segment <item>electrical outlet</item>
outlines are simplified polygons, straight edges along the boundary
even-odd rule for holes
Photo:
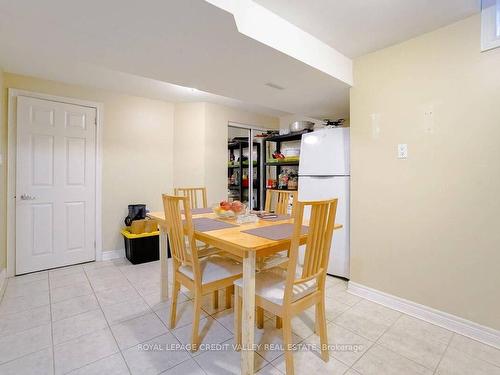
[[[398,144],[398,159],[407,159],[408,155],[408,148],[407,144]]]

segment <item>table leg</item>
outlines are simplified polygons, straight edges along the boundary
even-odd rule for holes
[[[241,371],[242,375],[254,375],[254,336],[255,314],[255,281],[256,255],[254,251],[248,251],[243,260],[243,287],[241,291],[243,303],[242,310],[242,332]]]
[[[161,286],[161,300],[164,301],[168,300],[169,297],[168,292],[168,255],[167,234],[165,226],[160,226],[160,254],[161,280],[160,278]]]

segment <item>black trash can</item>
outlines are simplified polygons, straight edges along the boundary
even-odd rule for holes
[[[121,232],[124,238],[126,258],[133,264],[139,264],[159,260],[159,231],[147,233],[135,234],[130,233],[126,227]]]

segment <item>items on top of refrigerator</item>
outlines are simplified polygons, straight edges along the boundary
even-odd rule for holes
[[[331,127],[336,127],[344,125],[345,121],[345,119],[329,120],[331,119],[324,119],[323,121],[323,125],[328,127],[333,126]]]

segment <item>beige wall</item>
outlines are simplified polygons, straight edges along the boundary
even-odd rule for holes
[[[171,188],[173,179],[173,127],[174,105],[167,102],[117,94],[100,90],[5,73],[4,78],[4,87],[20,89],[99,102],[104,104],[102,184],[102,231],[104,251],[122,249],[123,241],[119,232],[127,212],[127,204],[132,203],[146,203],[151,210],[158,210],[162,208],[161,193]],[[6,132],[6,117],[3,118],[2,135]],[[6,90],[4,90],[4,104],[6,105]],[[5,249],[0,259],[5,259]]]
[[[206,186],[209,205],[227,197],[227,152],[228,122],[235,122],[267,128],[279,128],[279,118],[266,116],[210,103],[184,103],[175,105],[175,163],[174,186]]]
[[[480,54],[480,18],[475,16],[398,45],[357,59],[354,65],[355,85],[351,92],[352,183],[351,230],[351,271],[352,281],[495,328],[500,329],[500,301],[498,297],[500,256],[500,49]],[[408,143],[409,155],[408,160],[397,160],[396,149],[398,143]],[[371,114],[379,114],[380,132],[377,137],[373,135]],[[430,132],[423,112],[432,106],[434,127]]]
[[[204,186],[205,176],[205,165],[204,161],[206,128],[205,123],[205,103],[180,103],[175,105],[174,124],[174,153],[175,157],[174,170],[174,187],[187,187]]]
[[[6,109],[3,98],[4,94],[3,86],[4,74],[2,69],[0,67],[0,154],[2,158],[2,165],[0,165],[0,273],[6,266],[6,197],[7,177],[6,173],[7,169],[6,167],[7,141],[7,131],[3,121],[4,117],[4,113]]]
[[[207,186],[210,203],[226,198],[227,134],[227,123],[231,121],[272,128],[279,127],[279,119],[207,103],[184,103],[174,104],[162,101],[117,94],[112,92],[6,73],[2,75],[0,69],[0,85],[3,96],[2,107],[7,108],[7,88],[13,88],[99,102],[104,104],[102,193],[103,251],[123,249],[123,241],[119,232],[129,203],[146,203],[151,210],[162,210],[161,193],[172,191],[175,182],[175,186]],[[6,208],[6,163],[0,167],[2,175],[1,193],[0,244],[0,269],[6,266],[5,218]],[[7,114],[2,115],[0,152],[6,155],[7,123]]]

